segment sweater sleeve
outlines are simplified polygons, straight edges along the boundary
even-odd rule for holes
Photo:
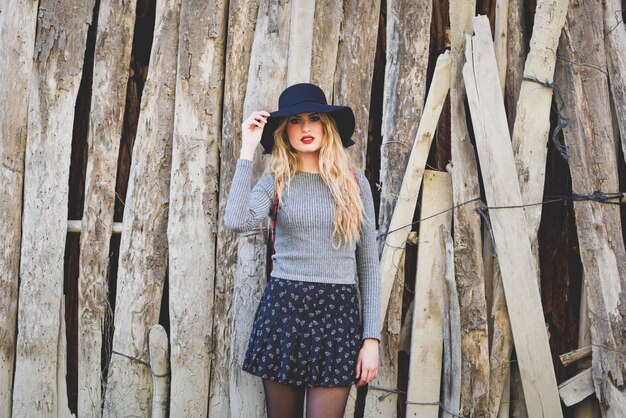
[[[359,173],[358,177],[366,218],[361,226],[360,232],[361,236],[356,245],[356,252],[357,272],[359,280],[359,286],[363,308],[363,328],[362,339],[374,338],[380,341],[381,320],[381,296],[380,269],[378,251],[376,239],[375,214],[372,194],[369,182],[363,174]]]
[[[237,162],[236,167],[227,201],[224,218],[225,227],[234,232],[241,232],[250,231],[258,227],[261,222],[269,216],[272,203],[274,199],[274,189],[272,175],[263,175],[252,189],[253,165],[253,161],[240,158]]]

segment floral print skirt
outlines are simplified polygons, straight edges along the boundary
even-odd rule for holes
[[[283,383],[299,386],[319,387],[348,386],[356,383],[355,370],[359,350],[361,346],[361,329],[356,285],[314,283],[282,279],[271,277],[267,285],[257,309],[243,365],[243,370],[259,377]]]

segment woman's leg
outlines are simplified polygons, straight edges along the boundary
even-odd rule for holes
[[[343,417],[348,397],[350,390],[350,386],[340,387],[311,387],[307,389],[306,412],[307,418],[341,418]]]
[[[300,418],[303,416],[304,404],[305,388],[287,384],[284,384],[263,378],[263,383],[264,387],[267,413],[267,418]]]

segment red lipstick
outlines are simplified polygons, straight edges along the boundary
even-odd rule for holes
[[[301,142],[303,142],[305,144],[309,144],[313,142],[315,137],[308,135],[301,137]]]

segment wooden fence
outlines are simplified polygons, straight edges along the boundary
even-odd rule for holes
[[[267,229],[239,235],[227,232],[221,219],[238,155],[241,120],[254,109],[275,110],[279,92],[288,85],[306,80],[322,86],[331,102],[351,105],[358,122],[349,155],[370,180],[377,204],[384,309],[379,375],[366,389],[352,390],[345,417],[626,417],[626,252],[624,248],[626,213],[626,33],[620,0],[423,0],[246,0],[129,0],[119,1],[0,0],[0,100],[4,107],[0,117],[0,233],[0,416],[160,416],[264,417],[262,382],[240,370],[254,313],[266,281]],[[266,159],[256,156],[255,176],[262,174]]]

